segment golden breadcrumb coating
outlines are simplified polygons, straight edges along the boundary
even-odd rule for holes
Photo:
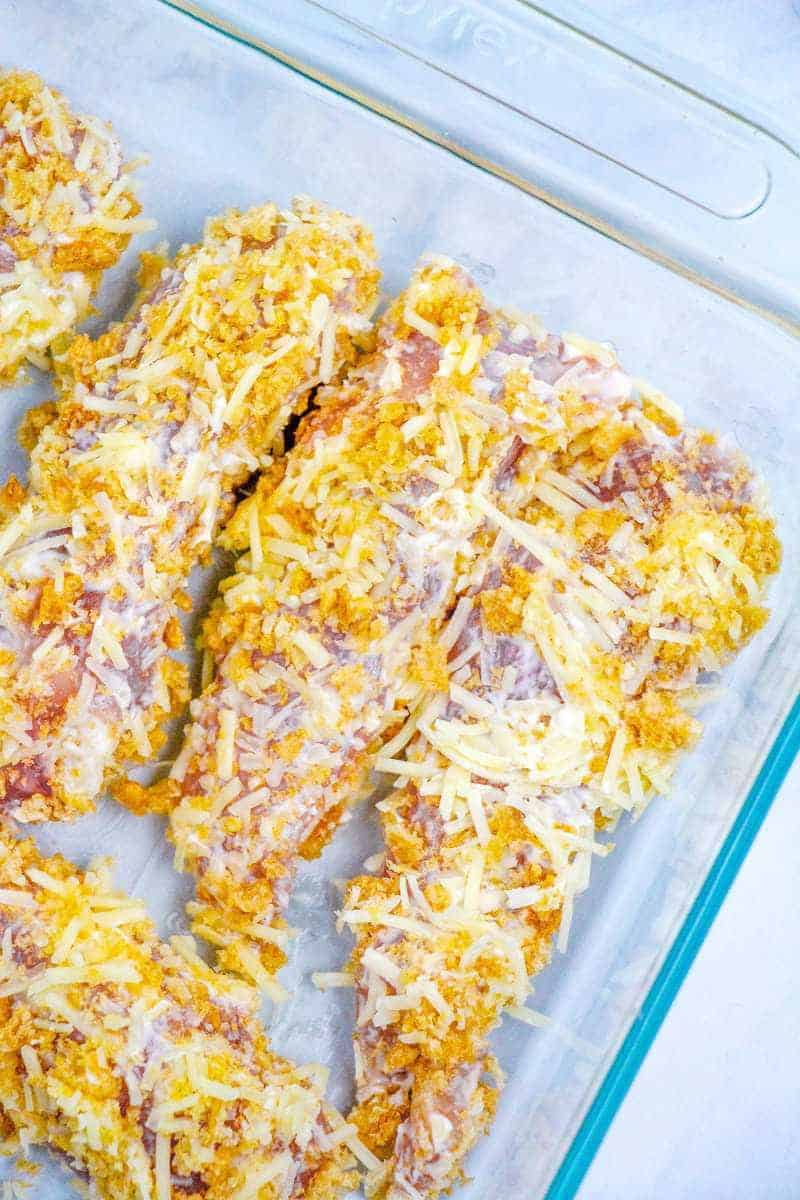
[[[0,1125],[10,1147],[50,1146],[87,1180],[97,1200],[169,1200],[176,1196],[208,1200],[333,1200],[353,1186],[350,1128],[322,1097],[326,1072],[322,1067],[297,1067],[272,1052],[257,1020],[257,996],[246,984],[213,972],[195,953],[191,937],[160,941],[140,902],[111,889],[109,864],[100,862],[81,872],[60,856],[43,858],[32,841],[17,842],[0,831]]]
[[[378,276],[371,237],[356,220],[300,197],[286,213],[271,204],[211,219],[201,244],[183,248],[171,266],[152,255],[145,260],[144,291],[131,316],[96,340],[76,337],[62,366],[61,393],[54,419],[41,423],[32,453],[29,490],[5,486],[5,518],[0,533],[0,811],[24,821],[72,817],[90,808],[103,787],[128,759],[148,759],[161,743],[163,719],[186,699],[185,669],[168,654],[181,643],[176,611],[186,605],[183,589],[192,568],[206,557],[219,526],[233,508],[234,489],[254,470],[268,465],[289,417],[304,407],[311,389],[348,363],[376,300]]]
[[[680,752],[699,737],[698,709],[708,674],[721,668],[764,622],[763,588],[779,564],[780,549],[757,482],[743,459],[707,433],[684,429],[673,405],[648,389],[620,389],[621,402],[594,426],[585,418],[596,402],[568,371],[554,382],[570,436],[530,488],[529,503],[515,515],[481,501],[496,541],[450,619],[448,686],[428,691],[409,720],[405,758],[378,758],[378,767],[398,776],[397,788],[379,805],[387,844],[383,872],[351,881],[341,918],[358,936],[351,967],[357,999],[355,1123],[365,1143],[384,1161],[371,1172],[367,1194],[393,1200],[436,1197],[462,1177],[464,1156],[490,1122],[501,1078],[488,1052],[487,1038],[505,1010],[524,1018],[529,977],[549,963],[554,936],[564,950],[576,895],[588,884],[591,856],[612,849],[595,835],[667,788]],[[580,341],[585,353],[610,353]]]
[[[140,207],[131,188],[131,165],[123,164],[119,143],[110,127],[93,117],[73,115],[65,99],[29,71],[0,72],[0,385],[10,383],[27,359],[44,366],[42,357],[55,338],[71,330],[88,312],[91,297],[105,270],[117,263],[132,234],[154,228],[154,222],[139,217]]]

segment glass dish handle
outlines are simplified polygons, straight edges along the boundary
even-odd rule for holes
[[[800,193],[800,159],[794,147],[777,132],[703,94],[576,22],[589,14],[571,5],[552,0],[548,10],[519,0],[268,0],[207,0],[202,4],[173,0],[174,5],[266,50],[309,75],[398,120],[605,232],[796,329],[800,319],[800,240],[796,236],[796,198]]]

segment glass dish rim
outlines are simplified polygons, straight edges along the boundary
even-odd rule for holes
[[[590,1166],[699,951],[795,759],[800,755],[800,692],[790,706],[723,843],[711,863],[699,891],[683,919],[642,1002],[639,1011],[610,1062],[600,1087],[583,1115],[542,1200],[574,1200]],[[236,43],[263,54],[335,94],[372,111],[351,89],[338,88],[331,77],[324,79],[224,19],[215,17],[192,0],[155,0],[159,4]],[[663,255],[602,228],[592,218],[573,209],[566,213],[603,236],[608,236],[702,286],[709,284],[681,264],[664,261]],[[731,293],[723,297],[754,312],[763,319],[794,335],[796,331],[790,324],[754,308]],[[471,155],[460,154],[456,146],[437,142],[441,149],[450,152],[480,170],[495,176],[506,177]],[[405,126],[429,142],[425,132],[408,121]],[[392,122],[396,117],[385,110],[379,114]]]

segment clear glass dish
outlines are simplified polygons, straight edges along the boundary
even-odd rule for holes
[[[567,951],[536,983],[535,1002],[567,1035],[506,1022],[495,1040],[509,1079],[493,1134],[473,1155],[462,1200],[563,1200],[572,1195],[737,870],[800,741],[800,615],[797,610],[800,516],[797,503],[800,247],[793,228],[800,164],[788,142],[752,114],[734,115],[726,98],[674,82],[664,61],[647,64],[629,45],[615,51],[599,26],[580,32],[578,6],[414,0],[269,0],[208,0],[206,9],[158,0],[1,0],[4,63],[31,67],[67,93],[76,106],[113,120],[128,154],[151,154],[140,185],[144,205],[172,246],[196,237],[207,214],[304,191],[358,213],[376,230],[388,293],[401,288],[417,255],[433,249],[461,260],[493,297],[538,312],[548,325],[614,341],[627,368],[651,379],[681,403],[691,421],[730,433],[767,479],[785,550],[785,566],[771,593],[772,621],[726,675],[726,693],[705,712],[706,738],[684,764],[673,795],[618,832],[616,853],[595,865],[593,883],[579,906]],[[367,804],[301,878],[289,920],[302,930],[285,977],[293,998],[269,1018],[278,1049],[332,1066],[332,1099],[346,1106],[351,1089],[351,999],[346,993],[316,993],[309,972],[337,968],[349,947],[334,931],[335,879],[351,874],[380,841]],[[174,875],[159,820],[134,818],[106,800],[91,819],[40,832],[39,841],[82,862],[99,853],[117,856],[119,883],[145,899],[167,933],[183,929],[188,882]],[[3,468],[25,472],[13,433],[21,412],[48,392],[44,378],[1,397]],[[99,321],[121,314],[133,289],[134,249],[102,289]],[[33,1183],[31,1199],[64,1196],[64,1177],[49,1166]],[[211,579],[198,575],[196,594],[207,592]]]

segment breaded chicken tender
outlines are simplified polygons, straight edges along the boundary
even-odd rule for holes
[[[0,385],[11,383],[27,359],[44,366],[42,356],[58,336],[69,332],[85,316],[104,271],[117,262],[133,234],[153,228],[155,223],[139,216],[140,208],[131,186],[131,165],[124,165],[119,142],[109,126],[93,117],[73,114],[64,98],[31,72],[0,72]]]
[[[323,1097],[325,1069],[296,1067],[272,1052],[257,1019],[257,994],[241,981],[214,973],[195,953],[191,937],[160,941],[141,904],[112,889],[108,864],[98,863],[81,872],[61,857],[43,858],[31,841],[18,842],[0,830],[0,1130],[6,1148],[46,1146],[57,1152],[99,1200],[167,1200],[178,1197],[230,1200],[332,1200],[350,1190],[353,1180],[350,1130]]]
[[[211,219],[201,244],[184,247],[171,265],[148,259],[144,291],[130,317],[94,342],[79,336],[62,367],[62,389],[55,416],[42,427],[32,453],[27,492],[12,479],[3,491],[7,517],[0,527],[0,813],[24,822],[68,818],[89,810],[104,787],[130,759],[147,760],[160,745],[162,721],[186,698],[185,671],[168,654],[180,644],[179,607],[189,602],[183,588],[193,567],[207,557],[212,541],[233,507],[235,490],[254,470],[267,467],[291,415],[305,408],[311,388],[332,378],[354,353],[354,339],[366,331],[378,280],[371,237],[356,220],[302,198],[287,213],[268,205]]]
[[[320,410],[302,426],[297,444],[280,467],[238,511],[226,539],[243,552],[237,572],[224,583],[203,635],[215,677],[192,707],[193,721],[172,773],[171,831],[178,867],[197,876],[197,900],[190,905],[194,931],[219,947],[219,961],[276,995],[274,972],[283,964],[287,937],[283,916],[297,860],[319,852],[347,806],[363,791],[376,753],[420,695],[447,684],[447,648],[441,630],[486,540],[485,506],[501,504],[511,514],[525,501],[532,480],[563,443],[566,426],[551,380],[567,370],[594,400],[593,420],[614,409],[623,375],[552,339],[540,338],[528,319],[490,305],[463,271],[446,259],[423,264],[380,323],[377,347],[354,367],[341,386],[323,391]]]
[[[708,676],[730,660],[764,622],[763,588],[779,562],[779,546],[758,483],[742,458],[706,433],[684,428],[666,398],[637,389],[599,424],[587,429],[587,410],[593,407],[568,371],[554,382],[569,429],[569,442],[534,483],[528,504],[514,516],[501,503],[479,502],[496,537],[478,578],[456,606],[446,637],[450,646],[446,685],[427,694],[408,723],[405,758],[379,758],[378,767],[399,777],[396,788],[379,805],[387,841],[381,874],[360,876],[349,885],[342,920],[358,937],[352,963],[357,998],[356,1057],[357,1102],[351,1118],[383,1164],[371,1174],[367,1194],[391,1200],[433,1200],[462,1177],[464,1156],[491,1121],[502,1078],[486,1041],[505,1010],[524,1017],[530,977],[549,963],[555,937],[564,951],[576,896],[588,884],[591,856],[611,849],[595,837],[626,811],[640,811],[651,795],[666,791],[680,754],[702,731],[696,715]]]

